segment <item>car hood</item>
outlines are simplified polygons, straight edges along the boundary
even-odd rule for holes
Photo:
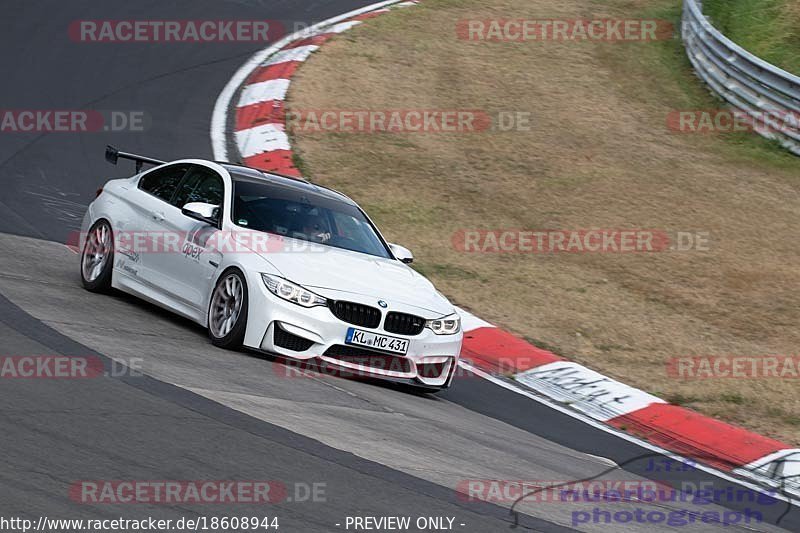
[[[422,309],[437,317],[455,312],[453,305],[438,292],[430,281],[400,261],[324,246],[303,244],[300,251],[255,252],[272,265],[282,277],[316,291],[323,296],[333,298],[345,298],[342,293],[351,293],[380,300],[386,301],[390,307],[401,304]],[[336,296],[329,291],[336,291]]]

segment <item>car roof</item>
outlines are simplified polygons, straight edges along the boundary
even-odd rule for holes
[[[268,184],[298,191],[309,192],[334,200],[337,200],[352,205],[358,205],[351,198],[333,189],[315,184],[303,178],[288,176],[261,170],[246,166],[227,162],[216,162],[229,172],[234,181],[240,180],[258,182],[263,182]]]

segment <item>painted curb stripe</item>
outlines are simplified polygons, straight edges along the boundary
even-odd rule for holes
[[[365,20],[390,11],[386,8],[380,6],[372,11],[362,13],[319,28],[311,35],[307,34],[282,45],[279,49],[267,57],[246,77],[237,102],[233,136],[240,155],[247,165],[265,170],[299,177],[300,173],[294,165],[288,138],[285,132],[285,111],[283,105],[292,77],[301,63],[307,60],[320,46],[335,35],[360,24]]]
[[[574,408],[598,420],[606,422],[623,414],[639,411],[655,403],[665,403],[661,399],[645,392],[610,378],[576,363],[568,361],[560,361],[530,369],[515,376],[517,381],[558,401],[568,403]]]
[[[302,62],[306,61],[309,56],[320,47],[316,45],[303,45],[305,46],[288,47],[278,52],[262,63],[262,66],[267,66],[279,64],[291,61],[295,61]]]
[[[270,100],[284,100],[290,84],[290,80],[286,79],[273,79],[266,81],[252,84],[245,87],[242,91],[237,107],[242,107]]]
[[[327,29],[326,31],[332,33],[341,33],[350,29],[355,26],[361,24],[361,21],[357,20],[349,20],[347,21],[341,22]]]
[[[284,131],[284,124],[265,124],[244,130],[238,131],[234,133],[235,140],[242,157],[246,158],[266,152],[278,150],[291,150],[288,137]]]
[[[507,374],[512,366],[523,367],[513,376],[515,380],[543,395],[565,404],[595,419],[627,432],[663,448],[727,471],[752,463],[778,451],[792,449],[788,444],[726,423],[679,406],[671,405],[657,397],[609,378],[587,368],[540,349],[498,328],[480,328],[470,331],[465,326],[465,337],[462,355],[480,369],[495,374]]]
[[[472,361],[473,365],[491,373],[500,374],[505,374],[521,372],[531,368],[564,360],[563,359],[547,351],[540,349],[525,341],[501,329],[494,327],[481,327],[465,332],[462,349],[462,357]]]
[[[266,124],[284,124],[284,102],[280,101],[268,101],[239,108],[236,111],[236,131],[249,129]]]
[[[375,11],[367,13],[362,14],[354,17],[350,20],[362,21],[377,17],[381,15],[390,11],[389,9],[380,9]]]
[[[300,172],[293,166],[292,154],[292,150],[274,150],[276,151],[262,153],[249,157],[243,159],[244,164],[253,168],[257,168],[268,171],[296,177],[301,177]]]
[[[789,446],[781,442],[694,412],[679,406],[663,403],[651,405],[643,409],[608,420],[610,425],[624,430],[657,445],[697,459],[723,470],[728,470],[748,464],[780,450],[788,449]]]
[[[294,61],[288,61],[288,62],[266,66],[259,67],[252,73],[248,79],[247,84],[250,84],[277,79],[290,79],[294,74],[301,63]]]
[[[678,406],[668,404],[662,399],[609,378],[587,368],[540,349],[498,328],[486,327],[470,330],[465,326],[465,337],[462,355],[480,369],[493,374],[506,374],[514,367],[520,368],[513,377],[517,381],[537,392],[571,407],[595,419],[632,434],[656,445],[727,471],[744,466],[775,452],[792,448],[788,444],[752,432]]]
[[[398,4],[397,0],[383,0],[376,3],[336,16],[294,33],[283,38],[273,45],[258,51],[245,62],[233,75],[218,96],[214,104],[209,131],[214,158],[219,161],[233,160],[237,158],[236,154],[229,154],[229,136],[228,121],[231,104],[236,95],[246,83],[247,79],[257,67],[275,53],[300,40],[324,33],[325,28],[341,21],[352,19],[362,14],[392,6]]]
[[[318,47],[326,42],[336,34],[330,33],[322,33],[309,37],[305,38],[290,44],[283,49],[288,49],[298,47],[313,45]]]

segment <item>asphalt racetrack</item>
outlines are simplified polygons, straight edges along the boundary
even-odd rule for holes
[[[437,395],[417,394],[398,386],[320,375],[296,375],[282,362],[259,354],[225,352],[212,346],[201,327],[123,294],[100,296],[82,290],[77,255],[63,244],[78,229],[86,206],[105,180],[130,174],[133,168],[109,166],[101,157],[106,144],[164,159],[212,156],[208,130],[215,99],[233,74],[264,43],[90,43],[71,40],[68,27],[76,20],[263,19],[309,24],[367,5],[367,0],[276,0],[136,2],[68,2],[11,0],[0,26],[1,108],[21,110],[123,110],[144,116],[144,131],[0,133],[0,355],[89,357],[103,365],[105,375],[94,379],[0,379],[0,429],[5,457],[0,476],[0,518],[101,519],[171,519],[234,516],[276,517],[284,532],[357,530],[352,517],[411,517],[412,532],[421,518],[426,531],[494,532],[517,526],[530,531],[667,531],[676,526],[637,521],[604,523],[603,512],[719,513],[758,510],[764,520],[730,525],[697,522],[686,525],[685,530],[777,531],[776,520],[788,531],[800,531],[800,513],[776,502],[719,501],[720,505],[682,501],[553,503],[526,497],[511,510],[516,494],[492,502],[470,501],[455,491],[470,481],[503,480],[558,482],[594,478],[608,481],[702,483],[725,489],[731,482],[700,471],[656,471],[651,466],[664,457],[463,371],[450,391]],[[269,480],[285,492],[273,503],[118,503],[85,501],[75,490],[88,480],[240,480]]]

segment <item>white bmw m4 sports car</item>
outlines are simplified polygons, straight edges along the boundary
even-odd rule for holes
[[[233,164],[187,158],[169,163],[108,148],[105,157],[114,164],[119,157],[136,161],[136,176],[106,182],[86,211],[81,232],[81,276],[85,288],[98,293],[114,288],[137,296],[206,326],[213,345],[231,349],[248,348],[340,370],[345,374],[383,378],[434,391],[450,387],[464,338],[457,310],[428,280],[407,265],[413,255],[401,246],[387,243],[364,211],[346,195],[305,181]],[[141,172],[142,163],[156,166]]]

